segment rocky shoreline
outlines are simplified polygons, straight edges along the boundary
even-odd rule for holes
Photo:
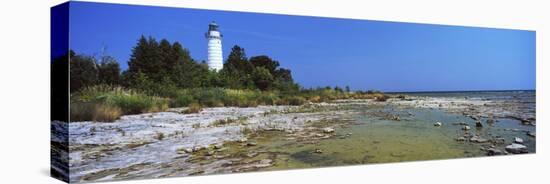
[[[445,112],[470,117],[473,121],[465,122],[428,122],[434,128],[453,126],[457,133],[456,141],[479,145],[488,156],[523,153],[529,152],[520,137],[515,137],[513,141],[490,133],[482,132],[503,119],[510,119],[521,122],[527,126],[536,126],[534,114],[522,112],[521,104],[473,99],[405,96],[390,99],[385,102],[370,100],[338,100],[333,103],[312,103],[300,106],[263,106],[244,108],[229,107],[207,108],[196,114],[183,114],[184,108],[178,108],[163,112],[124,116],[120,119],[112,123],[84,122],[72,122],[66,127],[69,137],[62,137],[62,133],[52,133],[52,143],[68,139],[70,144],[69,149],[70,180],[73,182],[163,177],[238,172],[259,170],[275,166],[281,157],[295,156],[296,153],[264,151],[273,137],[282,138],[292,144],[316,145],[325,140],[343,139],[354,137],[352,133],[339,131],[358,123],[354,117],[364,116],[392,122],[406,122],[416,118],[408,109],[438,109]],[[308,155],[324,155],[327,150],[317,148],[303,154]],[[534,138],[536,132],[510,129],[509,132],[522,131],[527,135]],[[66,123],[52,121],[52,127],[63,127]],[[378,108],[382,110],[367,110],[372,108]],[[383,110],[390,107],[388,111]]]

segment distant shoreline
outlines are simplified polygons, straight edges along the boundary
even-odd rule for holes
[[[477,93],[492,92],[517,92],[521,91],[526,92],[534,92],[537,90],[535,89],[516,89],[514,90],[468,90],[448,91],[400,91],[386,92],[383,93],[387,94],[413,94],[432,93],[472,93],[479,92]]]

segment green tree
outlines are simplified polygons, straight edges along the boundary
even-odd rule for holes
[[[258,89],[265,91],[266,90],[270,90],[272,86],[273,82],[273,77],[269,71],[269,70],[263,67],[256,67],[252,76],[253,76],[253,80]]]
[[[276,69],[279,67],[279,62],[271,59],[270,57],[263,55],[259,56],[255,56],[250,58],[250,63],[255,67],[263,67],[268,70],[271,74],[274,74]]]
[[[119,64],[113,57],[109,56],[103,56],[100,61],[100,62],[97,67],[98,71],[98,83],[102,84],[115,85],[119,85],[120,81],[120,68]]]
[[[254,67],[248,60],[246,56],[244,48],[242,48],[237,45],[234,45],[224,65],[224,67],[220,73],[224,82],[226,87],[239,89],[246,88],[254,88],[254,84],[251,78],[251,75],[253,71]]]
[[[143,35],[139,40],[137,45],[132,49],[132,53],[129,60],[128,65],[128,71],[124,74],[128,75],[126,79],[133,80],[128,82],[134,84],[138,78],[138,74],[140,73],[147,77],[149,81],[150,80],[154,82],[160,82],[163,78],[165,76],[162,70],[165,67],[162,63],[163,58],[162,58],[159,45],[157,41],[151,37],[147,38],[146,39]]]
[[[98,70],[96,64],[95,58],[90,56],[80,55],[74,55],[70,60],[70,92],[74,92],[84,87],[90,86],[94,85],[98,83]]]
[[[197,63],[191,58],[188,50],[184,48],[180,43],[176,42],[172,44],[167,40],[163,38],[159,43],[153,37],[145,38],[143,35],[138,41],[137,45],[132,49],[132,53],[128,64],[129,68],[124,74],[124,78],[131,87],[140,86],[139,82],[140,82],[138,74],[143,75],[147,78],[147,81],[153,82],[160,86],[166,85],[166,88],[171,88],[172,85],[180,88],[186,88],[199,87],[205,85],[203,81],[207,79],[207,72]]]

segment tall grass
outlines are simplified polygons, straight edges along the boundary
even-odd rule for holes
[[[204,107],[221,107],[225,106],[244,107],[254,107],[260,105],[300,105],[310,102],[328,102],[338,99],[373,99],[377,101],[384,101],[388,99],[388,96],[380,92],[346,92],[330,89],[305,90],[291,94],[274,91],[246,90],[240,89],[210,88],[174,89],[166,97],[151,96],[136,90],[101,85],[85,88],[75,93],[71,94],[71,110],[70,115],[72,121],[99,121],[108,122],[116,120],[122,115],[164,111],[170,107],[188,107],[185,113],[197,113]]]
[[[167,109],[169,100],[165,98],[150,96],[144,94],[133,90],[118,87],[104,86],[99,86],[87,87],[78,92],[71,95],[70,113],[71,121],[105,121],[107,122],[117,120],[121,115],[163,111]]]
[[[221,107],[225,106],[246,107],[254,107],[260,105],[273,105],[279,99],[278,92],[264,92],[257,90],[239,90],[235,89],[213,88],[194,88],[192,89],[181,89],[176,92],[176,96],[170,97],[171,101],[170,105],[173,107],[183,107],[188,106],[191,104],[197,103],[205,107]]]

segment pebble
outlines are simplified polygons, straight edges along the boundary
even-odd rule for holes
[[[237,142],[243,143],[248,141],[248,139],[247,138],[243,138],[241,139]]]
[[[333,128],[327,127],[328,128],[324,128],[323,131],[325,133],[333,133],[335,130]]]
[[[203,149],[203,147],[197,146],[193,148],[193,152],[199,151]]]
[[[216,149],[222,149],[223,148],[223,144],[215,144],[214,147]]]
[[[205,155],[207,156],[211,156],[214,155],[215,151],[211,150],[207,152],[206,153]]]
[[[185,147],[184,152],[188,153],[192,153],[193,151],[194,150],[190,148],[186,148]]]
[[[319,154],[324,152],[320,149],[315,149],[314,153],[315,151],[315,153],[319,153]]]

